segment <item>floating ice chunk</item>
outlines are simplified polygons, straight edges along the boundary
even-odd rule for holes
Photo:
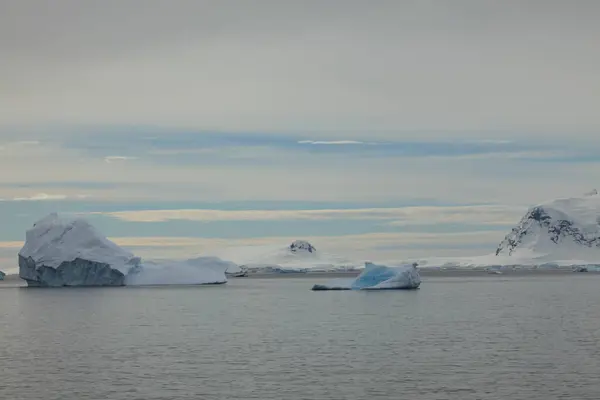
[[[216,257],[199,257],[183,261],[167,261],[153,262],[149,261],[145,262],[133,271],[128,274],[125,281],[127,285],[189,285],[212,284],[222,284],[227,282],[227,278],[225,274],[226,270],[236,264],[222,260]]]
[[[417,289],[421,283],[421,279],[416,264],[394,267],[379,265],[367,262],[363,271],[356,279],[336,279],[326,284],[314,285],[312,290],[366,290]]]

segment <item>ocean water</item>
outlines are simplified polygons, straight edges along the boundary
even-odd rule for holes
[[[600,275],[574,274],[555,276],[424,278],[421,291],[349,292],[310,292],[311,287],[319,278],[237,279],[225,286],[82,289],[28,289],[0,285],[0,398],[25,400],[216,399],[462,399],[597,399],[600,394]]]

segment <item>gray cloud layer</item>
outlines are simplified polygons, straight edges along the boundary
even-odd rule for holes
[[[450,130],[526,130],[547,135],[549,131],[596,135],[600,125],[597,106],[600,102],[600,52],[596,51],[600,30],[600,1],[354,1],[263,1],[53,0],[0,0],[0,123],[18,125],[53,122],[102,124],[107,123],[150,124],[224,130],[321,131],[324,137],[350,137],[367,133],[389,138],[413,129]]]

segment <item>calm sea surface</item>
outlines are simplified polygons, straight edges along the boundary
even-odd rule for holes
[[[155,399],[467,399],[600,399],[600,275],[575,274],[558,276],[451,278],[426,278],[420,291],[352,292],[310,292],[311,287],[319,278],[237,279],[224,286],[90,289],[31,289],[0,286],[0,399],[84,400]]]

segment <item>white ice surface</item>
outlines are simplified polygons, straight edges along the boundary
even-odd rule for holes
[[[56,268],[64,262],[70,262],[78,258],[90,261],[107,264],[112,268],[118,270],[126,276],[126,284],[135,285],[201,284],[218,283],[223,283],[227,281],[225,274],[226,269],[234,270],[238,268],[235,263],[222,260],[216,257],[200,257],[183,261],[158,260],[142,262],[140,258],[127,251],[106,238],[84,219],[62,217],[57,214],[53,213],[35,223],[33,227],[26,232],[26,242],[19,254],[26,258],[30,257],[34,260],[37,267],[43,266]]]
[[[78,258],[106,264],[126,275],[130,268],[139,262],[139,258],[135,257],[132,253],[122,248],[106,238],[84,219],[76,218],[65,218],[53,213],[35,223],[33,227],[26,232],[26,241],[19,254],[25,258],[30,257],[35,261],[36,265],[56,268],[65,261],[69,262]]]
[[[206,284],[216,284],[228,282],[224,271],[236,264],[214,257],[200,257],[183,261],[148,261],[143,263],[139,271],[129,274],[126,279],[126,284],[131,286],[140,285],[183,285]]]
[[[507,239],[502,240],[500,246],[501,250],[498,255],[494,253],[480,256],[462,257],[433,257],[392,260],[400,263],[417,262],[421,268],[455,268],[459,267],[470,268],[518,266],[523,267],[543,267],[547,268],[600,265],[600,206],[600,197],[595,190],[581,197],[563,198],[545,202],[531,208],[521,221],[515,223],[515,227],[507,236],[511,239],[519,236],[519,242],[509,254]],[[548,227],[531,218],[525,218],[529,212],[537,207],[547,215],[550,227],[560,227],[563,221],[568,221],[570,230],[582,233],[576,241],[573,235],[566,233],[555,235],[548,232]],[[523,235],[515,235],[520,232],[527,232]],[[583,244],[581,238],[590,245]],[[498,238],[502,239],[503,235]]]
[[[587,195],[580,197],[558,199],[540,204],[530,209],[543,213],[544,223],[533,219],[529,211],[502,242],[499,247],[499,256],[507,256],[525,263],[552,262],[559,262],[596,263],[600,262],[600,197],[595,191]],[[511,240],[517,240],[519,245],[513,246],[509,245]]]
[[[272,245],[241,246],[228,248],[212,249],[211,254],[234,262],[239,265],[253,269],[279,269],[285,271],[335,271],[351,269],[362,268],[364,260],[353,260],[330,253],[319,250],[319,248],[312,252],[304,251],[298,251],[294,252],[290,250],[290,245],[285,243],[277,243]]]

